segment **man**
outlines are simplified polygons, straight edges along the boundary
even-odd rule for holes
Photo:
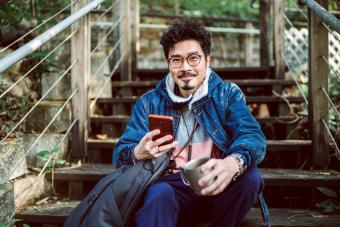
[[[177,166],[166,173],[155,183],[148,188],[142,206],[137,210],[135,220],[136,226],[158,227],[183,225],[188,227],[197,220],[197,210],[210,218],[213,226],[238,226],[255,202],[264,185],[257,166],[263,160],[265,153],[266,141],[260,127],[246,106],[245,97],[239,87],[232,83],[223,82],[217,74],[209,68],[211,57],[211,35],[203,26],[193,19],[186,19],[174,22],[163,35],[160,42],[163,48],[170,72],[157,84],[156,88],[141,96],[136,103],[126,130],[115,147],[113,159],[113,163],[118,165],[136,162],[157,157],[172,150],[172,158]],[[200,157],[210,157],[209,161],[202,166],[202,171],[208,173],[197,182],[204,187],[201,192],[203,196],[197,196],[190,187],[182,182],[179,172],[180,167],[189,161]],[[148,132],[148,114],[168,115],[174,118],[174,136],[169,135],[153,141],[152,138],[160,133],[159,130]],[[165,142],[172,140],[173,136],[174,142],[164,145]],[[210,180],[214,180],[212,184],[207,184]],[[191,136],[191,143],[187,143]]]

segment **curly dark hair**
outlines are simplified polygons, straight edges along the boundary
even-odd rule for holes
[[[196,20],[192,18],[186,18],[175,21],[173,24],[172,23],[169,27],[163,34],[160,40],[160,44],[162,45],[164,53],[166,60],[168,57],[169,51],[173,48],[175,44],[181,41],[192,39],[198,41],[201,46],[206,57],[210,55],[211,49],[211,33],[201,24]]]

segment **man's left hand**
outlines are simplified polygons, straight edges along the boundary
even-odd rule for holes
[[[198,184],[202,186],[206,185],[209,181],[213,180],[213,183],[202,190],[202,195],[211,196],[217,195],[224,191],[225,188],[229,185],[232,180],[233,176],[239,171],[239,167],[237,161],[232,157],[228,157],[224,159],[210,159],[208,162],[201,166],[202,172],[208,172],[208,174],[203,177],[199,180]]]

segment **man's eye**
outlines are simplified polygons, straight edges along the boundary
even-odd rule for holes
[[[195,55],[191,56],[189,58],[190,61],[198,61],[200,59],[199,56]]]
[[[174,63],[180,63],[181,61],[181,59],[177,58],[173,58],[170,60]]]

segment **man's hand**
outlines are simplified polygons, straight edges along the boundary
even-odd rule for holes
[[[202,190],[202,195],[206,195],[210,196],[217,195],[222,192],[223,192],[225,188],[229,185],[232,180],[232,177],[239,171],[239,167],[234,157],[228,157],[224,159],[211,159],[201,167],[203,172],[210,172],[199,180],[198,184],[202,186],[206,185],[210,180],[213,180],[213,183]]]
[[[157,129],[147,133],[135,148],[133,152],[134,152],[134,155],[137,160],[149,159],[153,158],[158,157],[169,150],[176,147],[177,143],[176,141],[166,145],[161,145],[164,143],[168,141],[172,140],[173,137],[170,135],[165,136],[158,139],[152,142],[152,138],[160,133],[160,130]]]

